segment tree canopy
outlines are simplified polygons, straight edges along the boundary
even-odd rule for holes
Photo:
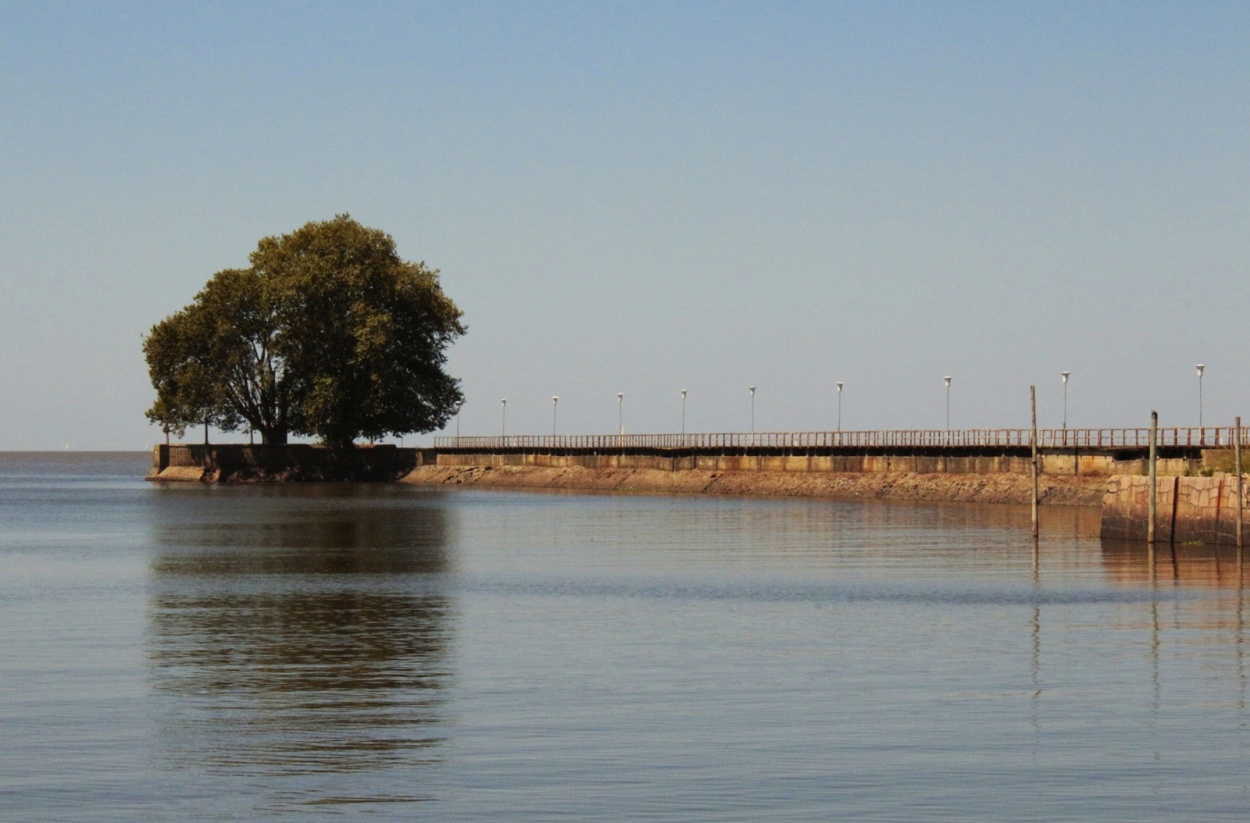
[[[192,425],[209,424],[227,431],[248,427],[260,433],[265,443],[285,443],[291,434],[317,436],[330,445],[345,446],[357,439],[431,431],[444,425],[463,398],[457,380],[445,374],[446,348],[465,331],[458,307],[441,291],[437,270],[399,258],[392,237],[341,214],[328,222],[311,222],[289,234],[262,239],[250,257],[250,268],[221,270],[210,279],[191,304],[154,325],[142,344],[157,397],[146,417],[169,430],[181,431]]]

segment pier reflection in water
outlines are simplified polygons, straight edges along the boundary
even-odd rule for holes
[[[448,570],[445,508],[423,504],[423,497],[365,485],[167,490],[155,508],[150,580],[148,654],[165,757],[178,766],[261,775],[278,782],[275,796],[298,802],[302,776],[362,772],[387,789],[370,793],[366,785],[352,783],[352,802],[423,799],[421,794],[396,798],[394,789],[408,782],[385,781],[388,769],[408,769],[439,760],[444,689],[450,677],[448,654],[452,603],[442,577]],[[319,803],[337,796],[317,782]]]

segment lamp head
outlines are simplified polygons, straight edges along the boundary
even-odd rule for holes
[[[952,376],[948,376],[943,377],[946,388],[950,386],[952,381]]]
[[[1196,364],[1197,376],[1202,377],[1205,366],[1204,364]]]
[[[1066,383],[1068,382],[1070,374],[1072,374],[1068,371],[1061,371],[1061,377],[1063,382]]]

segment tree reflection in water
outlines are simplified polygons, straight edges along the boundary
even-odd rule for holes
[[[452,603],[442,583],[449,564],[446,552],[446,513],[433,495],[375,485],[168,489],[158,495],[150,579],[148,653],[154,690],[162,700],[161,727],[164,753],[180,765],[278,776],[378,770],[434,762],[441,739],[442,693],[450,677],[448,655]]]

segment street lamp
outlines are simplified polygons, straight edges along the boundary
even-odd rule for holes
[[[943,377],[946,389],[946,429],[949,434],[950,428],[950,388],[952,380],[952,376],[948,375]]]
[[[557,416],[558,396],[552,396],[553,408],[553,415],[552,434],[555,438],[557,430]]]
[[[683,443],[686,432],[686,399],[688,391],[686,388],[680,391],[681,397],[681,433],[683,437]]]
[[[1203,400],[1202,381],[1204,369],[1205,368],[1204,364],[1197,364],[1196,367],[1198,380],[1199,396],[1199,428],[1201,429],[1203,425]]]
[[[624,435],[623,420],[623,399],[624,395],[622,391],[617,393],[618,403],[618,419],[619,433],[622,437]]]
[[[751,417],[751,433],[754,434],[755,430],[755,420],[754,399],[756,390],[756,386],[749,386],[748,389],[750,395]]]
[[[1067,424],[1067,411],[1068,389],[1068,383],[1071,372],[1067,371],[1062,371],[1061,376],[1063,384],[1063,389],[1064,393],[1063,400],[1063,428],[1066,432]]]
[[[460,438],[460,416],[461,404],[457,403],[453,408],[453,412],[455,416],[456,424],[456,437]]]
[[[837,430],[840,432],[842,428],[842,393],[844,385],[843,381],[836,381],[837,393]]]
[[[506,405],[507,401],[506,398],[502,398],[501,401],[502,415],[501,432],[501,436],[506,437]]]

